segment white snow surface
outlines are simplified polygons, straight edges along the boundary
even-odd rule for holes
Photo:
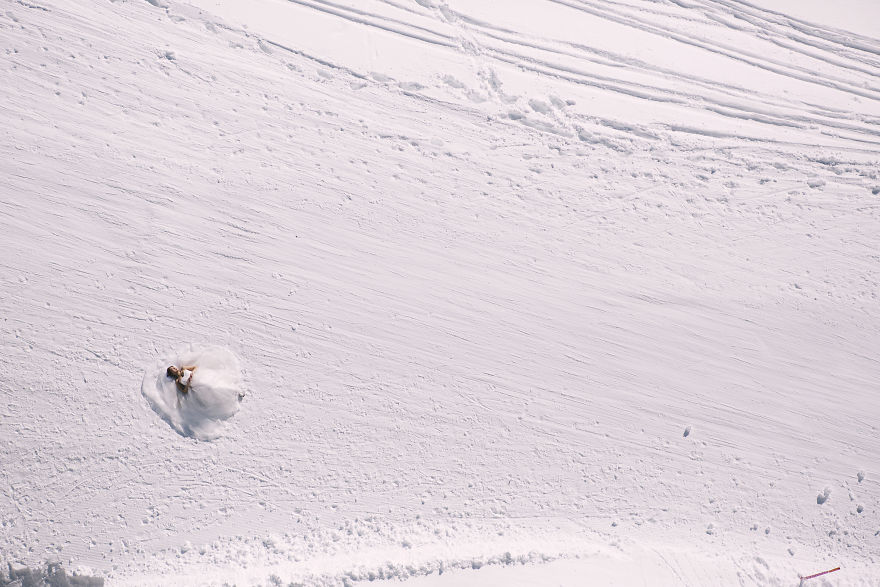
[[[222,434],[227,420],[238,412],[240,401],[243,397],[240,369],[238,359],[229,349],[215,345],[198,345],[190,344],[173,355],[156,361],[145,372],[142,384],[142,393],[156,413],[181,434],[203,440],[214,440]],[[189,389],[185,394],[180,392],[175,381],[167,375],[167,368],[172,365],[177,367],[194,366]]]
[[[709,0],[249,0],[3,0],[0,23],[0,559],[35,565],[51,557],[105,576],[112,585],[338,585],[373,581],[412,585],[798,585],[798,576],[842,567],[805,585],[880,585],[880,51],[878,3]],[[191,340],[231,353],[220,370],[221,415],[174,404],[160,373]],[[244,381],[248,392],[240,404],[232,393]]]

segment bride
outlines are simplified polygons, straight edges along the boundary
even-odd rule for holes
[[[192,381],[194,372],[198,367],[194,365],[177,367],[173,365],[167,368],[166,373],[167,376],[174,379],[178,389],[181,393],[186,394],[188,393],[192,385]]]
[[[215,345],[192,345],[179,349],[174,355],[160,358],[146,370],[141,390],[153,409],[180,434],[202,440],[210,440],[221,436],[227,421],[239,411],[243,394],[241,369],[238,359],[229,349]]]

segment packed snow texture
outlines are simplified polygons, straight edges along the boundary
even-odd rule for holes
[[[0,555],[34,567],[53,557],[107,576],[112,585],[345,584],[360,579],[482,584],[648,585],[797,585],[797,576],[842,566],[816,584],[876,586],[880,547],[880,53],[880,2],[778,0],[152,0],[148,1],[4,0],[0,19]],[[235,353],[251,395],[212,443],[182,437],[155,415],[140,387],[178,431],[202,432],[197,392],[177,409],[161,378],[167,351],[191,340],[210,341]]]
[[[154,410],[180,434],[203,440],[211,440],[221,436],[226,421],[238,412],[243,393],[241,385],[241,375],[238,360],[231,350],[215,345],[191,345],[172,356],[157,361],[145,373],[142,385],[142,392]],[[167,375],[166,370],[170,366],[195,366],[189,391],[183,394],[174,379]]]

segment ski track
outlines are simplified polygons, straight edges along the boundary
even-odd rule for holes
[[[878,168],[880,41],[735,1],[607,2],[548,0],[536,8],[470,2],[293,0],[249,5],[223,0],[86,3],[73,0],[6,2],[0,8],[0,318],[1,556],[34,565],[50,556],[106,574],[114,585],[264,583],[271,577],[330,585],[377,580],[434,581],[444,569],[462,585],[469,575],[512,585],[510,570],[607,573],[635,584],[653,575],[658,584],[789,584],[798,573],[842,564],[834,585],[876,585],[880,499],[879,362],[880,204]],[[224,345],[241,358],[246,397],[224,436],[210,443],[181,437],[155,415],[139,394],[145,366],[190,341]]]

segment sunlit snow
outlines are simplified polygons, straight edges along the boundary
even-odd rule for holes
[[[42,567],[49,559],[105,577],[108,585],[505,585],[794,586],[804,576],[841,567],[803,586],[877,586],[880,534],[880,2],[773,0],[4,0],[0,22],[0,562]],[[186,394],[165,373],[169,366],[198,365]]]

